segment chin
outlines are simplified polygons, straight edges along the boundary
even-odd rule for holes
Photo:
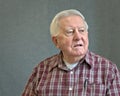
[[[86,52],[78,52],[77,51],[76,56],[81,56],[86,54]]]

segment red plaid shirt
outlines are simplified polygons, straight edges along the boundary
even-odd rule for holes
[[[43,61],[35,67],[33,72],[28,82],[22,95],[23,96],[120,96],[120,74],[116,66],[116,65],[104,58],[94,54],[94,53],[88,51],[83,61],[79,62],[77,66],[71,70],[67,68],[62,59],[62,57],[61,53],[46,59],[46,60]]]

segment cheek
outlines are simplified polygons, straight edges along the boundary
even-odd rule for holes
[[[88,38],[88,33],[87,35],[83,37],[83,42],[84,40],[85,44],[88,44],[89,43]]]
[[[60,38],[58,42],[58,45],[60,49],[66,49],[66,48],[71,46],[71,40],[63,38]]]
[[[85,48],[87,51],[89,44],[89,42],[88,37],[85,42]]]
[[[89,40],[87,36],[86,41],[87,45],[89,45]]]

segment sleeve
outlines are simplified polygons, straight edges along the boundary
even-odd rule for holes
[[[22,96],[37,96],[37,89],[36,91],[38,81],[37,72],[37,68],[34,68],[34,69],[29,79],[28,80],[28,81],[22,94]]]
[[[107,96],[120,96],[120,72],[117,67],[116,65],[112,68],[114,68],[113,71],[114,69],[113,75],[114,73],[114,77],[109,86],[108,92]]]

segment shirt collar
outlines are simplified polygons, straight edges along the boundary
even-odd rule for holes
[[[93,55],[94,57],[93,53],[88,50],[86,54],[85,59],[86,62],[92,69],[93,67],[94,58]]]
[[[56,67],[60,68],[64,70],[68,70],[68,69],[64,63],[63,64],[62,56],[62,52],[60,52],[60,53],[54,56],[53,57],[50,62],[51,62],[49,69],[50,72],[52,69]],[[91,69],[93,66],[94,59],[93,58],[93,53],[88,50],[84,58],[85,62],[90,66]],[[81,63],[81,60],[80,61]]]
[[[50,59],[50,63],[49,66],[50,64],[49,69],[50,72],[53,68],[57,67],[62,64],[62,52],[60,52],[60,53],[52,57],[51,61]]]

